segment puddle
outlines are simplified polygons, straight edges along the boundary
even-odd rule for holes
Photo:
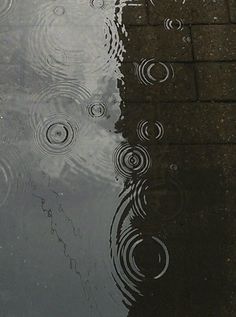
[[[219,132],[215,121],[222,118],[221,112],[215,114],[214,122],[196,107],[205,107],[201,95],[197,61],[201,62],[202,74],[208,69],[194,50],[195,24],[199,26],[227,23],[227,17],[222,1],[205,1],[197,7],[195,1],[156,1],[70,0],[30,1],[2,0],[0,7],[0,70],[2,74],[0,81],[0,206],[1,210],[0,257],[1,284],[0,289],[1,317],[79,316],[88,317],[119,317],[214,316],[223,312],[230,297],[228,254],[226,248],[229,221],[221,218],[225,208],[225,190],[228,179],[224,160],[227,154],[216,146],[233,139],[234,134],[227,135],[227,125],[221,119]],[[216,93],[221,102],[233,95],[231,71],[223,77],[231,76],[222,94]],[[212,84],[213,74],[207,83],[217,89],[217,83]],[[212,131],[205,136],[206,127]]]

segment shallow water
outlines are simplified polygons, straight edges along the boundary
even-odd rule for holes
[[[1,145],[0,152],[0,227],[0,317],[58,317],[62,316],[105,317],[233,316],[235,301],[231,253],[233,230],[230,194],[234,184],[231,174],[234,151],[226,144],[235,142],[233,133],[228,127],[235,110],[218,110],[211,97],[209,106],[202,102],[199,93],[191,24],[202,25],[207,18],[210,25],[217,22],[211,13],[219,4],[211,1],[208,16],[203,15],[200,23],[197,9],[187,1],[168,1],[167,7],[162,1],[86,0],[2,0],[0,7],[0,138]],[[163,14],[166,8],[171,8],[172,16]],[[205,3],[201,7],[206,12]]]

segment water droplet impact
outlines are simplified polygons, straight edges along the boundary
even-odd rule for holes
[[[75,83],[68,81],[62,82],[56,84],[52,84],[44,89],[43,89],[34,97],[34,101],[31,107],[30,112],[30,123],[33,129],[37,129],[39,124],[46,118],[56,114],[65,114],[69,113],[71,117],[77,116],[76,117],[82,116],[81,115],[82,110],[89,98],[91,94],[85,88]]]
[[[136,266],[145,276],[145,278],[159,279],[165,274],[168,268],[169,264],[169,254],[167,248],[163,242],[159,238],[152,236],[143,236],[142,240],[136,245],[133,251],[133,255]]]
[[[171,163],[170,168],[172,171],[177,171],[178,170],[178,166],[176,164],[172,164]]]
[[[149,141],[152,139],[161,140],[164,134],[164,128],[161,123],[157,121],[153,123],[154,122],[145,121],[143,120],[139,122],[137,128],[137,134],[140,140],[143,141]]]
[[[44,152],[54,155],[68,153],[66,152],[70,151],[72,146],[75,141],[75,138],[78,131],[78,127],[76,123],[70,118],[65,115],[56,115],[48,118],[41,122],[38,127],[35,134],[35,140],[36,142]]]
[[[14,1],[16,0],[1,0],[0,7],[0,21],[1,23],[1,19],[2,19],[7,16],[9,12],[13,9]]]
[[[135,176],[141,176],[145,174],[148,170],[151,164],[151,159],[149,154],[145,148],[143,146],[139,145],[132,146],[127,143],[121,143],[116,149],[114,153],[113,157],[116,173],[120,175],[125,178],[131,178]]]
[[[104,8],[104,0],[91,0],[90,3],[91,7],[98,9]]]
[[[88,111],[89,115],[93,118],[100,118],[105,116],[106,114],[106,106],[102,103],[93,103],[88,106]]]
[[[41,5],[37,14],[32,19],[32,25],[36,26],[30,29],[27,38],[27,42],[25,58],[27,63],[38,73],[47,77],[56,77],[57,79],[82,80],[91,74],[103,71],[104,75],[117,73],[115,74],[121,77],[118,70],[122,60],[125,51],[123,43],[119,35],[120,30],[124,34],[120,20],[114,17],[115,13],[115,8],[107,13],[103,10],[97,10],[95,15],[88,2],[84,1],[77,3],[71,0],[64,6],[59,6],[55,7],[55,4],[49,3]],[[103,8],[103,0],[93,0],[94,7]],[[80,28],[80,32],[76,31]]]
[[[181,19],[175,19],[173,20],[168,18],[164,20],[164,25],[165,29],[169,31],[171,30],[175,30],[182,31],[183,29],[183,20]]]
[[[54,8],[53,12],[58,16],[62,16],[65,12],[65,8],[62,6],[58,6]]]
[[[155,58],[154,58],[147,60],[148,59],[143,59],[140,64],[136,63],[134,63],[135,67],[135,74],[137,77],[140,83],[146,85],[153,85],[157,83],[162,83],[168,80],[169,79],[173,79],[174,77],[174,70],[172,65],[161,62],[155,62]]]
[[[113,276],[117,284],[125,297],[127,302],[130,303],[135,300],[135,296],[138,295],[143,296],[140,292],[140,285],[148,279],[151,280],[156,280],[162,277],[167,271],[169,264],[169,253],[166,246],[158,237],[145,235],[141,234],[137,229],[133,229],[129,227],[121,234],[117,241],[116,251],[113,250],[112,258],[115,270]]]

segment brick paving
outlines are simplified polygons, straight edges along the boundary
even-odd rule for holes
[[[140,6],[128,6],[124,9],[123,20],[128,32],[128,39],[124,39],[126,53],[121,68],[124,84],[120,86],[121,96],[124,102],[123,116],[116,126],[130,144],[139,143],[136,127],[141,120],[158,121],[164,126],[164,134],[161,139],[144,143],[152,159],[152,166],[148,178],[154,185],[147,194],[152,210],[163,210],[171,213],[177,209],[182,209],[182,195],[185,204],[180,216],[172,222],[160,222],[157,215],[151,215],[146,229],[144,222],[140,226],[146,232],[151,233],[159,230],[168,243],[170,252],[171,264],[165,277],[149,288],[144,285],[143,298],[138,297],[134,305],[130,309],[128,317],[236,317],[235,274],[236,250],[235,239],[235,225],[236,153],[235,147],[236,139],[236,23],[236,0],[139,0]],[[1,23],[0,38],[0,72],[8,75],[0,77],[1,86],[16,84],[38,91],[47,80],[36,78],[26,67],[24,73],[18,60],[18,52],[24,48],[24,31],[32,22],[21,17],[30,16],[33,10],[32,0],[24,0],[5,24]],[[144,59],[150,63],[151,78],[146,67],[139,75],[135,72]],[[160,179],[167,183],[171,177],[181,194],[164,184],[159,190]],[[22,104],[28,101],[23,99]],[[145,75],[149,82],[145,81]]]
[[[183,185],[187,200],[183,214],[174,224],[157,221],[156,226],[157,231],[163,230],[172,254],[172,265],[167,277],[156,286],[154,299],[150,299],[149,293],[131,309],[129,317],[158,316],[194,317],[205,316],[233,317],[236,313],[236,301],[234,289],[235,279],[235,239],[235,220],[234,216],[235,202],[233,198],[235,191],[236,152],[235,148],[236,136],[236,31],[235,27],[236,17],[236,0],[212,0],[172,1],[146,1],[146,6],[134,9],[126,8],[124,24],[128,25],[129,39],[126,46],[127,50],[122,71],[124,75],[125,88],[121,89],[122,96],[125,101],[122,124],[123,133],[131,143],[139,142],[135,128],[140,120],[160,121],[164,128],[164,137],[147,145],[153,162],[151,177],[156,185],[163,177],[167,180],[173,177],[178,183]],[[163,200],[157,198],[159,194],[158,188],[153,190],[152,210],[178,210],[179,202],[171,189],[166,188]],[[173,65],[174,77],[170,76],[164,81],[159,80],[165,76],[161,72],[160,62],[168,66]],[[135,70],[134,63],[138,65],[142,64],[142,59],[151,60],[147,66],[140,70],[139,76],[134,75]],[[149,227],[153,229],[156,217],[150,219]],[[131,14],[136,9],[135,19]]]

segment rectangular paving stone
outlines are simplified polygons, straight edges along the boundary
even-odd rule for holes
[[[235,84],[236,80],[236,62],[228,62],[216,63],[199,63],[196,68],[197,72],[198,83],[199,91],[199,96],[200,100],[236,100],[236,88]]]
[[[230,16],[232,22],[236,23],[236,0],[229,0]]]
[[[168,1],[162,0],[154,0],[154,7],[149,0],[148,6],[149,12],[149,22],[154,25],[157,24],[163,24],[166,19],[177,20],[175,19],[183,20],[184,23],[198,24],[199,23],[225,23],[229,22],[229,19],[226,0],[193,0],[189,1],[177,0],[178,1],[172,0]]]
[[[194,71],[193,65],[189,64],[177,63],[173,64],[167,63],[160,63],[156,62],[152,68],[148,70],[148,67],[141,68],[141,71],[135,73],[135,67],[133,63],[127,63],[122,66],[121,70],[124,75],[125,81],[124,89],[121,88],[121,94],[123,99],[129,101],[149,102],[156,103],[160,101],[183,101],[196,100],[196,95]],[[172,71],[173,68],[174,74]]]
[[[141,25],[146,24],[148,23],[147,12],[147,6],[145,0],[139,0],[137,1],[127,1],[126,5],[123,9],[122,16],[122,20],[125,25]]]
[[[182,103],[172,102],[174,103],[126,103],[122,113],[124,117],[122,121],[123,132],[125,130],[129,143],[138,143],[142,141],[146,144],[151,144],[155,145],[162,144],[213,144],[236,143],[236,127],[235,123],[236,113],[236,102],[228,104],[218,103],[206,103],[202,102]],[[157,129],[154,124],[155,122],[159,124]],[[160,134],[161,137],[155,138]]]
[[[201,103],[198,102],[194,103],[174,103],[156,104],[156,120],[160,122],[164,129],[164,134],[160,142],[166,143],[191,144],[191,143],[198,144],[221,143],[236,143],[236,128],[235,124],[236,112],[236,102],[231,104]]]
[[[213,25],[209,26],[203,25],[205,26],[193,26],[192,29],[193,40],[194,54],[195,59],[200,60],[210,60],[214,61],[221,60],[236,60],[236,25]]]
[[[155,58],[160,60],[173,61],[191,61],[192,59],[191,43],[189,41],[190,36],[190,32],[189,28],[185,28],[182,32],[175,31],[171,32],[166,32],[163,26],[159,26],[155,27],[145,26],[141,26],[139,27],[132,27],[128,28],[128,41],[126,41],[125,46],[127,52],[125,56],[125,61],[131,61],[140,60],[143,58]]]

